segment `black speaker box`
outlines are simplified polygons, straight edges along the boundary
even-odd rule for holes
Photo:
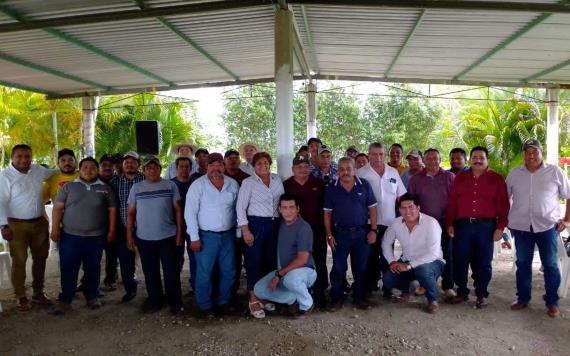
[[[158,121],[136,121],[136,136],[137,152],[144,155],[147,154],[157,155],[159,154],[162,141],[160,127]]]

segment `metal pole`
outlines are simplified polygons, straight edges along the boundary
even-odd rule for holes
[[[307,86],[307,139],[317,136],[316,119],[316,96],[317,88],[315,83],[312,80]]]
[[[275,78],[276,96],[275,109],[277,136],[277,155],[278,173],[284,179],[291,176],[291,170],[294,146],[293,123],[293,36],[292,11],[280,9],[275,14]]]
[[[94,96],[92,97],[82,97],[83,115],[82,125],[83,127],[83,149],[84,157],[95,157],[95,121],[97,114],[97,109],[99,101],[99,96]]]
[[[546,161],[551,164],[558,164],[559,135],[559,117],[558,113],[559,105],[559,99],[560,89],[546,89],[547,107],[547,121],[546,150],[547,148],[546,157]]]
[[[57,164],[57,152],[59,151],[58,138],[58,129],[57,118],[57,114],[56,109],[52,110],[52,121],[54,140],[54,156],[55,158],[54,160]]]

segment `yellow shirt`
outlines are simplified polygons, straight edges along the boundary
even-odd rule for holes
[[[391,166],[397,170],[399,175],[401,176],[402,174],[408,167],[402,163],[401,163],[397,166],[395,167]],[[388,164],[388,165],[392,166],[389,164]]]
[[[45,202],[51,200],[53,203],[58,192],[65,184],[74,180],[79,177],[79,172],[76,172],[70,175],[59,172],[50,177],[49,179],[44,182],[43,193],[43,198]]]

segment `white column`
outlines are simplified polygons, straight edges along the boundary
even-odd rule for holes
[[[82,100],[83,117],[82,121],[83,135],[83,151],[84,157],[95,157],[95,121],[97,114],[97,110],[99,102],[99,96],[91,96],[89,97],[83,97]]]
[[[559,156],[558,158],[559,140],[559,99],[560,89],[546,89],[547,107],[547,124],[546,147],[546,162],[552,164],[558,164]]]
[[[294,147],[293,122],[293,39],[292,12],[288,10],[276,10],[275,19],[275,75],[276,97],[275,108],[277,139],[277,153],[278,173],[284,179],[291,176],[291,170]]]
[[[307,139],[313,137],[317,137],[316,118],[316,109],[317,111],[316,102],[316,96],[317,88],[315,83],[312,80],[307,86],[307,96],[306,100],[307,104]]]

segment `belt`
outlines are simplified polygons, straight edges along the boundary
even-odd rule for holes
[[[37,222],[44,218],[45,217],[41,216],[40,217],[29,219],[21,219],[9,217],[8,220],[10,222],[25,222],[30,223]]]
[[[200,232],[210,233],[211,234],[224,234],[234,230],[236,229],[234,228],[232,229],[231,229],[223,231],[216,231],[204,230],[200,230]]]
[[[335,229],[340,231],[353,232],[357,231],[366,230],[368,226],[364,225],[363,226],[351,227],[335,226]]]
[[[495,222],[498,220],[495,218],[476,218],[470,217],[472,218],[461,218],[456,220],[457,223],[462,223],[477,224],[484,223]]]

